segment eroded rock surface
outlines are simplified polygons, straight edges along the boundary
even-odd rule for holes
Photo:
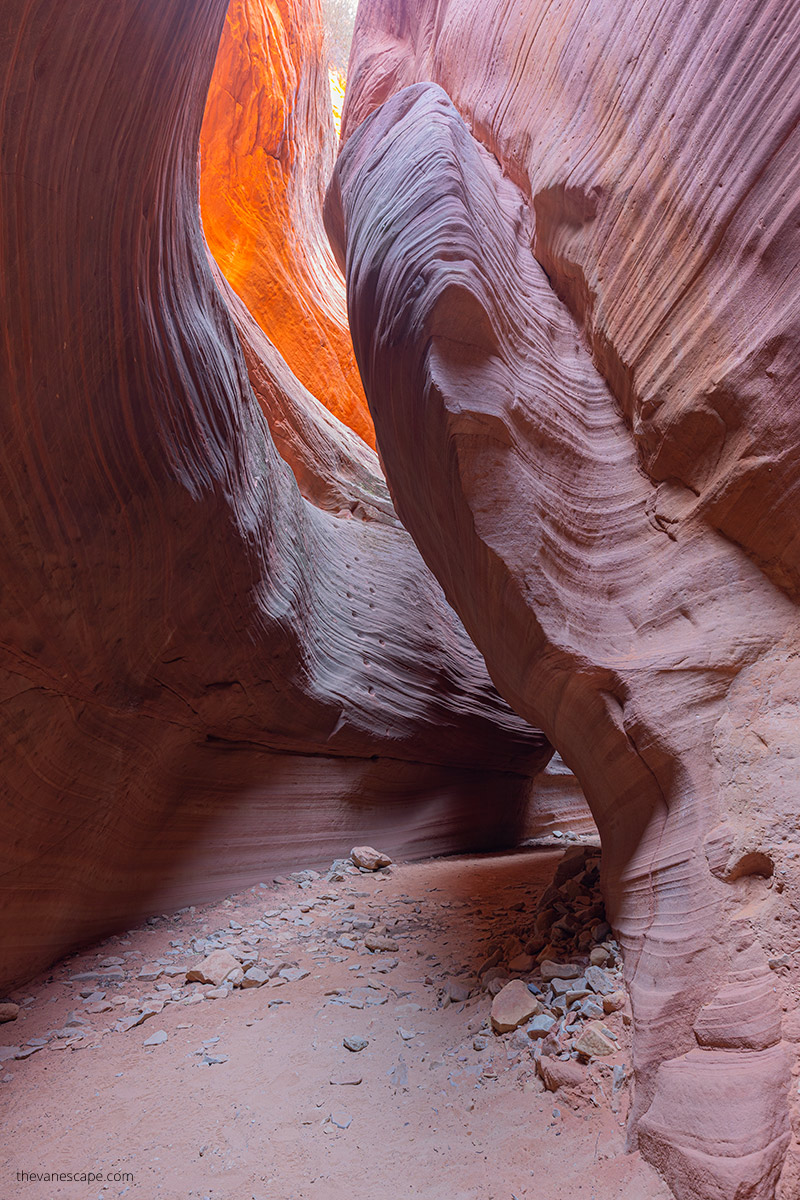
[[[516,710],[543,728],[584,787],[603,839],[603,879],[610,917],[622,940],[635,1017],[636,1090],[629,1133],[683,1199],[794,1196],[798,1149],[789,1124],[790,1040],[797,1041],[796,1023],[780,1017],[796,1004],[797,825],[796,507],[796,286],[797,102],[790,85],[797,47],[798,6],[683,5],[654,8],[647,20],[620,3],[476,7],[459,1],[437,7],[375,1],[361,6],[345,115],[346,142],[329,195],[328,226],[348,275],[348,300],[355,347],[397,509],[482,652],[498,687]]]
[[[3,815],[0,986],[25,977],[67,949],[143,914],[221,894],[299,856],[329,860],[358,841],[374,841],[391,854],[514,842],[525,822],[530,779],[551,753],[547,744],[495,692],[482,661],[380,494],[372,512],[358,511],[368,470],[355,483],[347,521],[302,497],[291,470],[278,455],[247,375],[258,376],[276,403],[289,368],[248,356],[210,271],[197,208],[197,151],[205,99],[227,5],[221,0],[162,5],[92,0],[11,1],[0,12],[3,91],[0,220],[0,311],[3,315],[0,523],[0,729]],[[339,434],[333,417],[316,425],[305,490]],[[342,453],[336,487],[347,497],[348,454]]]
[[[374,433],[348,334],[343,282],[322,226],[322,200],[333,165],[336,144],[320,0],[231,0],[212,76],[201,135],[201,199],[203,226],[210,248],[227,279],[298,378],[329,409],[374,448]]]

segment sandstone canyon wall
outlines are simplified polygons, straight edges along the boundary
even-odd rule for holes
[[[214,280],[199,220],[197,152],[204,104],[226,10],[225,0],[11,0],[0,8],[1,123],[0,222],[2,488],[0,492],[0,730],[4,835],[0,876],[0,987],[24,978],[65,950],[141,914],[229,891],[291,861],[329,858],[366,836],[406,853],[513,842],[524,826],[531,778],[549,758],[550,746],[499,698],[476,651],[391,510],[374,454],[311,397],[240,303],[233,316]],[[295,475],[277,452],[249,378],[290,449],[296,439]]]
[[[798,532],[798,261],[800,4],[774,0],[753,7],[730,0],[632,6],[619,0],[473,4],[463,0],[363,0],[349,69],[342,152],[329,193],[326,221],[346,275],[354,345],[396,509],[485,657],[495,684],[517,712],[542,728],[583,786],[602,836],[604,892],[623,944],[634,1009],[636,1092],[629,1137],[662,1171],[680,1200],[793,1200],[800,1192],[797,1107],[800,920]]]
[[[374,447],[374,432],[353,355],[347,324],[344,286],[322,226],[322,202],[335,157],[336,145],[324,31],[319,0],[231,0],[212,76],[201,134],[201,206],[203,225],[210,249],[229,282],[301,382],[338,417]]]

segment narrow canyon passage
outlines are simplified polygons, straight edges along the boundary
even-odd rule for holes
[[[800,0],[359,0],[225,0],[5,0],[0,6],[0,810],[0,1196],[285,1200],[405,1194],[441,1200],[799,1200],[800,1168]],[[35,1181],[31,1175],[101,1170],[133,1178]]]

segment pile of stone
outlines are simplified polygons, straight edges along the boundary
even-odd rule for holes
[[[285,959],[270,961],[260,960],[258,950],[252,947],[237,946],[230,949],[216,949],[201,962],[186,972],[186,982],[212,986],[204,995],[211,998],[224,998],[232,988],[246,988],[260,987],[268,983],[274,987],[289,982],[296,982],[308,976],[308,971]]]
[[[205,958],[186,972],[186,982],[212,986],[203,994],[211,998],[222,998],[233,988],[249,988],[263,986],[268,983],[273,987],[305,978],[309,973],[291,962],[279,958],[270,962],[262,960],[253,940],[236,921],[230,921],[231,931],[220,931],[213,939],[193,940],[193,950],[209,952]],[[384,872],[393,864],[390,856],[369,846],[353,847],[349,860],[335,860],[325,880],[330,882],[343,872],[350,874]],[[364,923],[364,946],[371,951],[397,951],[398,945],[389,935],[385,926],[377,927],[372,920]],[[310,869],[291,873],[287,878],[304,890],[321,879],[320,872]],[[303,918],[302,913],[310,911],[311,903],[301,906],[296,915],[299,922],[311,925],[311,918]],[[338,943],[354,949],[356,943],[351,938],[341,936]],[[264,918],[287,914],[275,909]],[[358,922],[348,923],[348,930],[352,930]],[[323,892],[321,899],[336,897]]]
[[[528,1040],[537,1065],[545,1058],[585,1062],[615,1054],[620,1048],[620,1030],[631,1022],[622,975],[620,950],[605,919],[604,905],[599,888],[599,853],[591,846],[569,853],[560,865],[552,885],[545,891],[526,939],[518,936],[484,962],[479,973],[482,988],[492,995],[491,1026],[498,1037],[519,1030]]]
[[[79,971],[68,961],[63,976],[70,1008],[58,1025],[22,1045],[0,1046],[0,1063],[27,1058],[45,1049],[76,1050],[99,1046],[101,1038],[112,1032],[128,1034],[176,1005],[188,1006],[225,999],[240,989],[268,988],[267,1007],[290,1002],[272,992],[307,978],[311,971],[298,960],[301,953],[343,962],[345,957],[331,952],[341,948],[355,951],[371,960],[371,976],[388,974],[399,962],[388,956],[400,946],[389,926],[355,911],[356,900],[324,888],[327,882],[345,879],[352,883],[366,874],[381,878],[392,871],[392,858],[384,852],[366,844],[352,848],[349,858],[334,861],[326,875],[309,867],[272,880],[275,885],[295,885],[297,898],[271,894],[278,906],[261,912],[259,902],[265,883],[251,889],[252,896],[222,901],[221,908],[236,907],[236,915],[211,931],[193,906],[172,915],[148,917],[146,926],[166,925],[165,933],[174,934],[168,946],[160,944],[162,956],[146,961],[139,949],[112,956],[97,954],[93,963],[82,954]],[[341,994],[340,1002],[354,1009],[388,1002],[379,990],[385,984],[370,977],[367,987]],[[21,1009],[18,1004],[0,997],[0,1026],[18,1019]],[[167,1031],[157,1030],[142,1042],[147,1047],[162,1045]],[[33,995],[23,999],[23,1024],[25,1009],[34,1003]],[[333,912],[326,905],[338,902]]]

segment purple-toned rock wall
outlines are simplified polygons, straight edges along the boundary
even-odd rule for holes
[[[531,780],[552,753],[548,744],[499,698],[474,647],[394,514],[374,454],[311,398],[239,304],[233,319],[212,274],[199,220],[197,154],[205,100],[226,9],[225,0],[157,4],[131,0],[9,0],[0,13],[1,86],[0,255],[2,485],[0,491],[0,718],[3,835],[0,894],[0,987],[23,979],[71,947],[156,909],[223,894],[299,859],[320,862],[371,838],[398,854],[513,844],[525,829]],[[293,468],[280,457],[252,388],[251,377]]]
[[[582,784],[603,839],[603,886],[611,917],[623,940],[634,1009],[636,1088],[629,1138],[660,1168],[680,1198],[794,1197],[800,1184],[797,1097],[798,990],[800,675],[798,667],[798,261],[800,5],[774,2],[630,6],[617,0],[512,5],[365,0],[358,16],[344,119],[345,143],[328,196],[328,230],[346,270],[352,335],[396,509],[486,659],[493,679],[514,709],[543,730]]]

